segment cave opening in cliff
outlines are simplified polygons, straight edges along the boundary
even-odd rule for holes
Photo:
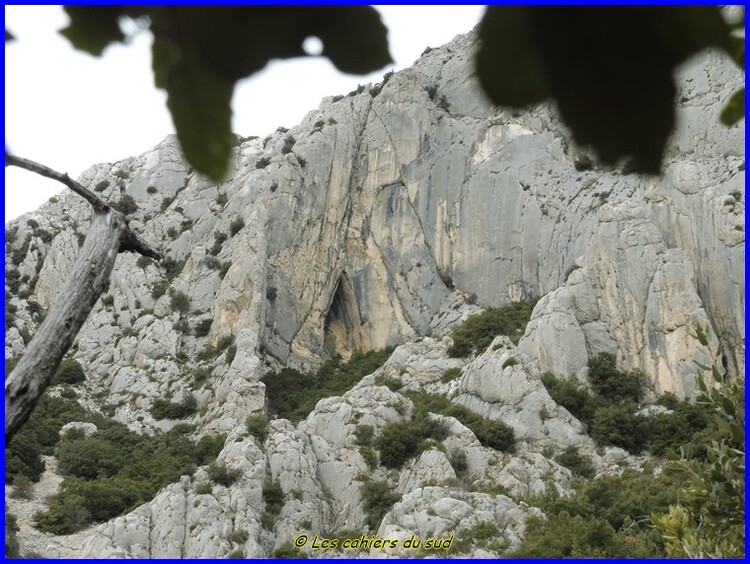
[[[354,290],[347,276],[342,273],[337,284],[326,317],[324,329],[324,350],[331,355],[341,355],[344,360],[348,360],[353,352],[361,348],[361,342],[360,327],[362,322]]]

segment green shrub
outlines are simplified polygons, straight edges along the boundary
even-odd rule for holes
[[[507,335],[516,345],[520,339],[530,318],[532,311],[539,298],[528,301],[510,304],[500,308],[491,308],[481,313],[470,316],[463,324],[453,330],[451,334],[454,343],[448,350],[448,354],[453,357],[465,357],[475,353],[482,353],[497,335]]]
[[[589,433],[593,440],[600,445],[610,445],[620,447],[634,453],[640,453],[647,443],[649,430],[647,418],[635,414],[635,408],[627,405],[610,405],[597,410],[592,424]]]
[[[264,512],[261,516],[260,521],[262,527],[267,530],[273,531],[275,524],[276,516],[268,512]]]
[[[198,446],[185,436],[194,430],[193,426],[179,425],[169,432],[152,436],[140,435],[129,430],[123,425],[85,411],[73,402],[68,403],[57,401],[53,404],[43,405],[44,422],[30,420],[21,432],[31,425],[39,437],[54,432],[57,436],[44,439],[53,444],[58,439],[59,427],[69,420],[88,421],[95,423],[99,430],[88,438],[82,432],[70,431],[59,443],[57,451],[60,468],[66,475],[61,486],[50,502],[47,510],[37,516],[38,526],[49,533],[67,534],[86,526],[89,522],[109,519],[148,501],[165,485],[178,481],[180,476],[193,473],[197,462],[203,463],[206,456],[215,456],[217,451],[202,440]]]
[[[190,302],[189,298],[185,293],[178,291],[170,291],[170,305],[173,310],[181,314],[187,313],[190,309]]]
[[[102,305],[108,307],[109,307],[113,306],[114,302],[114,298],[111,294],[107,294],[103,296],[102,295],[101,301]]]
[[[414,419],[389,422],[384,426],[381,433],[374,442],[374,446],[378,449],[381,464],[389,468],[401,468],[406,461],[418,455],[430,446],[428,439],[439,441],[446,437],[446,431],[443,423],[426,416],[419,416]]]
[[[400,495],[394,492],[387,482],[383,481],[373,481],[369,480],[361,484],[360,489],[364,508],[368,518],[368,522],[370,529],[376,531],[379,527],[382,520],[385,515],[397,501],[401,499]]]
[[[193,378],[192,389],[195,390],[199,389],[205,385],[205,384],[211,376],[212,372],[212,368],[203,367],[199,367],[194,369],[192,374]]]
[[[514,366],[518,364],[518,360],[514,357],[509,357],[509,358],[505,360],[502,366],[503,370],[505,368]]]
[[[241,470],[230,468],[223,464],[216,462],[209,464],[207,472],[209,477],[213,482],[227,487],[234,483],[241,475]]]
[[[99,182],[98,182],[94,189],[95,192],[103,192],[110,184],[111,183],[107,180],[103,180]]]
[[[618,476],[605,476],[586,482],[580,482],[578,492],[567,498],[546,497],[526,500],[531,504],[539,506],[547,516],[547,520],[528,519],[524,540],[520,548],[513,556],[545,558],[582,557],[653,558],[664,556],[664,543],[657,531],[653,529],[648,516],[662,508],[667,508],[677,500],[679,480],[664,475],[656,477],[630,471]]]
[[[20,546],[16,534],[20,529],[17,523],[17,520],[15,516],[7,511],[7,506],[6,504],[5,517],[5,558],[20,558]]]
[[[198,353],[198,359],[206,361],[214,359],[219,356],[222,352],[226,351],[232,347],[234,342],[234,335],[227,335],[222,337],[214,344],[206,345],[202,351]]]
[[[152,262],[152,259],[148,257],[144,256],[140,256],[136,261],[136,265],[140,268],[145,268],[149,266]]]
[[[256,164],[256,168],[259,169],[263,169],[267,167],[270,163],[270,159],[266,158],[267,157],[263,157],[257,161]]]
[[[289,136],[285,138],[285,142],[283,147],[282,148],[282,154],[287,154],[292,152],[293,147],[296,142],[295,138],[293,136]]]
[[[126,194],[123,195],[118,203],[112,206],[125,215],[129,215],[135,213],[138,209],[137,204],[132,196]]]
[[[468,463],[466,453],[463,449],[455,449],[451,452],[449,460],[451,465],[456,473],[457,474],[461,474],[465,472],[468,468]]]
[[[213,490],[213,488],[212,484],[208,482],[203,482],[205,483],[199,484],[196,488],[196,494],[201,495],[212,494]]]
[[[462,368],[453,368],[446,370],[443,374],[440,379],[441,382],[446,383],[451,381],[461,376],[462,372]]]
[[[157,300],[166,294],[167,290],[169,287],[169,282],[165,280],[159,281],[155,283],[151,293],[153,299]]]
[[[658,405],[664,406],[668,409],[673,410],[679,405],[680,401],[675,394],[670,392],[666,392],[658,397],[656,403]]]
[[[694,405],[686,401],[682,401],[677,404],[671,413],[657,414],[649,418],[649,447],[652,454],[657,455],[665,454],[669,450],[679,452],[681,446],[691,443],[698,434],[707,430],[710,423],[710,416],[704,406],[698,404]],[[696,448],[692,448],[695,457],[698,453]]]
[[[197,337],[204,337],[209,333],[213,320],[209,318],[210,319],[203,319],[197,323],[194,329],[194,335]]]
[[[23,499],[27,500],[32,498],[33,494],[33,482],[26,476],[22,474],[18,474],[13,477],[12,484],[14,488],[13,492],[11,493],[11,497],[15,499]]]
[[[229,227],[231,236],[235,236],[245,225],[244,219],[240,217],[236,219],[231,222]]]
[[[354,431],[355,439],[355,443],[358,445],[367,445],[371,444],[373,439],[374,433],[374,428],[372,425],[368,425],[360,424],[355,427]]]
[[[226,540],[230,543],[243,544],[249,539],[249,534],[246,529],[235,529],[227,535]]]
[[[158,191],[156,187],[154,186],[148,186],[147,191],[148,194],[154,194]]]
[[[204,435],[196,444],[194,458],[197,464],[204,465],[215,460],[223,448],[227,438],[227,434],[221,434],[217,435]]]
[[[626,373],[617,370],[615,356],[610,353],[600,353],[589,360],[589,379],[593,391],[606,399],[615,402],[626,401],[639,402],[642,398],[645,378],[640,371],[633,371]]]
[[[86,380],[86,376],[80,363],[72,358],[67,358],[61,362],[52,379],[52,385],[67,384],[71,384],[72,385],[80,383]]]
[[[246,420],[247,432],[258,440],[258,442],[262,444],[266,439],[268,432],[268,426],[269,422],[267,416],[263,414],[249,415]]]
[[[263,500],[265,504],[265,511],[273,515],[279,515],[284,504],[284,494],[279,481],[266,480],[263,485],[262,494]]]
[[[560,379],[549,372],[545,372],[542,376],[542,382],[553,400],[566,409],[575,417],[589,426],[593,421],[594,414],[597,409],[602,406],[576,378],[564,379]]]
[[[395,392],[402,388],[404,385],[401,380],[395,377],[381,374],[382,375],[377,376],[374,381],[375,385],[388,387],[390,390]]]
[[[569,446],[555,459],[558,463],[567,468],[576,476],[589,479],[593,478],[596,473],[591,456],[585,455],[581,455],[577,446]]]
[[[267,299],[271,301],[275,300],[278,294],[278,292],[276,288],[270,285],[267,289],[266,293]]]
[[[181,419],[189,417],[197,412],[197,403],[193,394],[186,394],[181,402],[175,403],[163,398],[157,398],[154,402],[150,411],[153,418],[157,420],[170,419]]]
[[[375,469],[378,465],[378,461],[377,456],[374,450],[369,446],[363,445],[359,447],[359,452],[361,456],[362,456],[369,469]]]
[[[308,557],[289,542],[286,542],[273,551],[273,558],[286,559],[305,559]]]
[[[270,373],[260,378],[266,386],[266,397],[269,403],[269,413],[277,415],[296,423],[306,417],[314,408],[318,401],[322,398],[341,395],[367,375],[372,373],[385,363],[392,352],[392,348],[365,353],[355,352],[347,363],[343,363],[337,358],[325,362],[315,374],[303,374],[295,370],[286,368],[276,373]]]

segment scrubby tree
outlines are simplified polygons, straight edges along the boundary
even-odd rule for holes
[[[708,445],[706,459],[694,459],[689,448],[682,449],[680,458],[667,467],[665,471],[679,477],[683,484],[679,504],[672,505],[666,513],[653,515],[652,520],[663,533],[668,556],[679,558],[742,558],[745,554],[745,399],[744,381],[730,381],[725,372],[715,362],[711,367],[703,366],[704,370],[709,372],[717,387],[710,386],[702,374],[697,379],[702,394],[697,402],[709,409],[718,438]],[[703,330],[698,329],[697,336],[702,345],[708,347],[708,340]],[[720,357],[720,349],[715,356]]]

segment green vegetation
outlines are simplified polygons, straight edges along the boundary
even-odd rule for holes
[[[390,485],[385,481],[377,481],[367,480],[362,483],[360,487],[364,509],[367,513],[368,523],[371,530],[377,530],[382,520],[385,515],[395,503],[401,499],[401,495],[394,492]]]
[[[234,342],[234,335],[227,335],[222,337],[214,344],[206,345],[203,350],[197,354],[198,360],[207,361],[214,360],[222,353],[231,347]]]
[[[16,475],[24,475],[34,482],[38,480],[44,470],[44,464],[41,458],[41,454],[50,455],[54,453],[54,448],[59,439],[59,431],[66,424],[73,421],[89,421],[101,426],[107,424],[108,420],[101,416],[85,411],[76,401],[59,398],[52,398],[44,394],[26,423],[14,436],[6,446],[5,457],[5,483],[11,483]]]
[[[231,236],[235,236],[245,225],[244,219],[240,217],[231,222],[229,227]]]
[[[265,414],[249,415],[246,420],[247,432],[258,440],[258,442],[262,444],[265,440],[267,436],[269,420]]]
[[[52,379],[51,385],[68,384],[73,385],[85,381],[86,376],[80,363],[72,358],[65,358],[60,364]]]
[[[501,421],[487,419],[465,407],[451,402],[442,396],[420,392],[408,392],[404,394],[411,399],[414,404],[416,415],[423,415],[430,412],[456,418],[473,432],[482,445],[498,450],[511,453],[515,451],[515,436],[512,428]]]
[[[681,483],[679,503],[652,512],[652,520],[664,535],[667,556],[679,558],[740,558],[744,557],[745,537],[744,528],[745,512],[745,380],[731,381],[717,365],[702,368],[710,372],[719,388],[709,388],[703,375],[697,379],[702,393],[696,402],[709,413],[710,424],[704,439],[705,457],[694,456],[692,444],[682,448],[680,457],[665,468],[665,473]],[[699,329],[696,336],[705,347],[709,345],[704,332]],[[720,349],[716,356],[720,358]]]
[[[284,494],[279,481],[277,480],[266,480],[263,485],[262,494],[266,512],[275,516],[279,514],[284,504]]]
[[[638,371],[624,372],[617,370],[614,355],[605,352],[589,360],[589,377],[592,388],[591,393],[574,378],[562,380],[549,373],[542,374],[542,381],[555,402],[564,407],[575,417],[585,424],[591,437],[600,445],[614,445],[638,454],[648,446],[653,454],[660,455],[691,441],[699,443],[708,423],[707,413],[701,406],[679,401],[672,394],[664,394],[658,402],[670,408],[672,412],[645,417],[637,414],[638,402],[642,399],[645,377]]]
[[[5,516],[5,558],[20,558],[20,546],[16,534],[20,529],[17,523],[17,520],[15,516],[7,511],[7,507],[6,505]]]
[[[273,558],[286,559],[305,559],[308,557],[298,549],[293,546],[291,542],[286,542],[273,551]]]
[[[462,372],[462,368],[453,368],[446,370],[443,374],[440,379],[441,382],[446,383],[456,379],[461,376]]]
[[[192,474],[198,464],[204,464],[215,458],[222,447],[225,437],[205,437],[196,444],[185,436],[195,428],[185,425],[178,426],[169,432],[149,437],[132,432],[122,425],[97,415],[85,412],[75,420],[89,420],[96,423],[99,429],[94,435],[86,436],[80,431],[69,432],[59,442],[57,453],[60,471],[65,477],[58,493],[52,497],[47,510],[34,516],[40,530],[56,534],[69,534],[94,522],[106,520],[121,514],[151,499],[163,486],[176,481],[184,474]],[[56,426],[59,421],[49,422]]]
[[[209,252],[211,255],[216,256],[219,254],[222,248],[223,244],[227,239],[228,235],[222,232],[214,233],[214,242]]]
[[[375,469],[378,465],[378,460],[377,455],[371,447],[366,445],[359,446],[359,452],[365,462],[370,469]]]
[[[178,291],[170,290],[170,305],[173,310],[181,314],[187,313],[190,309],[190,302],[189,298],[185,293]]]
[[[241,475],[241,471],[238,469],[230,468],[225,464],[214,462],[208,465],[208,474],[210,479],[215,483],[227,487],[234,483]]]
[[[197,323],[194,329],[194,335],[197,337],[204,337],[209,333],[213,320],[209,318],[210,319],[203,319]]]
[[[358,445],[371,445],[374,435],[374,427],[371,425],[367,425],[361,424],[356,426],[354,430],[355,442]]]
[[[419,454],[447,436],[444,424],[426,415],[421,415],[413,418],[386,423],[381,432],[374,442],[374,447],[378,449],[381,464],[389,468],[401,468],[406,461]]]
[[[157,420],[170,419],[183,419],[189,417],[197,412],[197,403],[194,396],[188,393],[183,397],[182,401],[175,403],[165,398],[159,398],[155,399],[151,408],[150,412],[153,418]]]
[[[343,394],[365,376],[372,373],[390,357],[392,349],[364,353],[355,352],[346,364],[338,357],[328,361],[314,374],[304,374],[292,369],[287,368],[275,373],[269,373],[261,379],[266,386],[266,397],[269,403],[269,412],[297,423],[310,413],[320,399]]]
[[[523,544],[512,555],[518,557],[555,558],[578,557],[601,557],[620,558],[665,556],[664,544],[660,534],[655,530],[647,518],[653,511],[667,507],[678,499],[679,480],[665,476],[653,476],[627,471],[621,476],[605,476],[589,482],[579,482],[576,493],[568,498],[560,498],[552,487],[548,494],[535,499],[527,499],[528,504],[540,507],[546,513],[547,519],[528,518]]]
[[[466,357],[474,353],[482,353],[497,335],[507,335],[516,345],[522,336],[538,298],[528,301],[513,303],[500,308],[491,308],[481,313],[470,316],[464,323],[454,329],[451,334],[454,343],[448,350],[448,354],[453,357]]]
[[[112,206],[125,215],[130,215],[134,213],[138,210],[138,206],[133,197],[127,194],[126,194],[121,197],[120,201],[112,205]]]
[[[570,445],[559,455],[555,459],[558,463],[572,471],[574,476],[589,479],[593,478],[595,474],[595,470],[592,459],[590,456],[580,454],[578,447]]]

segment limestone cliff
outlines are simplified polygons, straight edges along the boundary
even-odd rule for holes
[[[198,494],[206,469],[166,488],[149,504],[103,525],[86,538],[83,556],[218,557],[231,552],[230,533],[242,529],[244,555],[266,557],[300,531],[353,530],[366,524],[356,477],[368,469],[351,436],[355,420],[380,428],[411,410],[409,399],[367,378],[344,396],[323,400],[298,427],[277,419],[263,445],[246,434],[244,419],[264,408],[263,373],[284,366],[308,369],[333,354],[401,345],[380,372],[402,379],[407,387],[439,393],[486,416],[512,425],[525,445],[514,456],[481,446],[471,431],[452,418],[443,447],[465,451],[471,476],[521,494],[543,491],[545,474],[564,490],[571,473],[541,454],[543,448],[577,445],[594,456],[599,471],[607,471],[622,453],[597,454],[579,422],[552,401],[539,380],[543,371],[585,379],[588,356],[612,351],[624,369],[639,368],[647,375],[653,393],[693,394],[694,361],[705,362],[708,354],[691,335],[699,323],[725,345],[727,366],[734,375],[744,373],[744,123],[729,130],[718,124],[718,112],[744,77],[732,63],[712,52],[690,62],[680,71],[679,120],[662,177],[650,178],[598,167],[572,141],[551,104],[521,112],[494,108],[482,97],[470,67],[475,38],[468,34],[423,55],[413,66],[344,96],[328,97],[297,126],[262,138],[237,138],[231,176],[220,185],[205,180],[186,166],[173,136],[142,155],[90,168],[80,179],[112,203],[129,196],[137,203],[130,225],[168,258],[161,265],[121,254],[109,288],[78,336],[73,352],[89,375],[80,403],[107,412],[139,432],[170,428],[177,422],[151,418],[153,399],[194,395],[201,410],[189,420],[207,434],[230,434],[219,459],[242,472],[237,484]],[[19,356],[45,308],[57,298],[87,224],[88,208],[68,192],[6,227],[6,287],[14,314],[6,332],[5,359]],[[453,489],[443,483],[456,475],[443,452],[431,449],[400,472],[379,468],[370,474],[395,485],[404,497],[382,521],[380,536],[458,534],[489,518],[507,524],[506,542],[517,543],[530,508],[505,497]],[[517,348],[505,338],[469,362],[447,358],[444,334],[472,311],[543,295]],[[288,499],[271,531],[261,525],[263,480],[278,479]],[[450,367],[464,370],[454,383],[441,383],[439,377]],[[208,386],[193,386],[196,368],[209,371]],[[237,352],[223,354],[229,336]],[[509,354],[519,362],[504,369]]]

